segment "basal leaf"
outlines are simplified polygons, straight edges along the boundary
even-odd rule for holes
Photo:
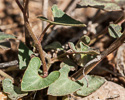
[[[8,34],[2,33],[4,32],[0,32],[0,42],[2,40],[15,38],[15,36]]]
[[[34,53],[22,42],[21,41],[19,47],[18,52],[19,64],[19,68],[22,69],[26,68],[27,67],[30,60],[30,56]]]
[[[47,87],[54,82],[56,81],[54,80],[57,80],[60,74],[58,71],[51,72],[48,76],[49,77],[43,78],[38,74],[38,73],[41,63],[40,59],[38,57],[34,57],[34,59],[33,57],[29,63],[28,67],[25,72],[21,83],[21,90],[24,91],[33,91],[42,89]]]
[[[42,16],[38,17],[39,18],[44,21],[46,21],[52,24],[61,25],[68,26],[72,26],[85,27],[86,25],[82,23],[81,22],[74,19],[69,16],[62,11],[56,6],[58,5],[53,5],[52,10],[53,15],[54,17],[54,21],[51,21],[46,18]]]
[[[110,26],[108,28],[109,33],[111,37],[116,38],[120,37],[123,33],[121,33],[122,28],[120,28],[122,27],[116,24],[110,24]]]
[[[118,4],[112,2],[107,0],[82,0],[79,4],[78,6],[79,8],[92,7],[100,9],[107,11],[116,11],[123,10],[119,7],[121,6],[118,6]]]
[[[101,77],[98,76],[88,75],[86,76],[88,80],[88,85],[89,85],[87,88],[87,82],[84,77],[81,81],[80,79],[80,82],[83,82],[84,86],[83,84],[83,88],[82,86],[81,89],[76,92],[78,95],[83,96],[87,96],[91,94],[91,93],[95,91],[99,88],[105,83],[105,79]]]
[[[8,97],[12,100],[17,100],[22,97],[27,95],[28,93],[23,92],[22,93],[21,88],[18,87],[13,85],[11,80],[6,78],[7,79],[5,79],[2,81],[3,91],[8,94]]]
[[[60,43],[56,41],[57,42],[54,42],[46,46],[45,49],[58,49],[63,50],[61,43]]]
[[[57,79],[59,80],[57,80],[49,86],[48,90],[48,94],[50,95],[57,96],[62,96],[70,94],[78,90],[82,85],[81,83],[73,81],[68,78],[68,74],[70,70],[70,67],[69,66],[65,64],[60,70],[59,73],[60,71],[60,77]]]

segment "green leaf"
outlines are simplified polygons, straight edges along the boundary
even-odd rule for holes
[[[20,70],[21,69],[25,69],[27,67],[30,60],[30,56],[34,53],[22,42],[21,41],[19,47],[18,51],[19,65]]]
[[[33,57],[29,63],[28,67],[25,72],[21,83],[21,90],[24,91],[33,91],[42,89],[47,87],[54,82],[56,81],[54,80],[57,80],[60,74],[58,71],[51,72],[48,76],[49,77],[43,78],[38,74],[38,73],[41,63],[40,59],[38,57],[34,57],[34,59]]]
[[[64,61],[60,64],[61,69],[64,65],[65,66],[66,63],[70,68],[71,71],[77,70],[75,69],[78,67],[75,62],[71,59],[67,57],[64,58],[60,60]]]
[[[81,89],[76,92],[78,95],[82,96],[86,96],[90,95],[90,94],[98,89],[105,83],[105,79],[101,77],[98,76],[88,75],[86,77],[88,80],[88,85],[89,85],[87,88],[87,82],[84,77],[81,81],[80,79],[80,82],[83,82],[84,86],[83,84],[83,88],[82,86]]]
[[[87,45],[90,43],[90,38],[86,35],[85,35],[81,37],[79,41],[81,41]]]
[[[71,42],[68,42],[68,44],[72,51],[77,52],[75,45]]]
[[[21,88],[18,87],[13,85],[11,80],[6,78],[7,79],[5,79],[2,81],[3,91],[8,94],[8,97],[12,100],[17,100],[22,97],[27,95],[28,93],[23,92],[22,93]]]
[[[3,40],[8,39],[15,38],[15,36],[8,34],[6,34],[2,32],[0,32],[0,41]]]
[[[121,33],[122,28],[120,28],[122,27],[116,24],[110,24],[108,28],[109,33],[111,37],[116,38],[120,37],[123,33]]]
[[[50,95],[57,96],[62,96],[70,94],[78,90],[82,85],[81,83],[73,81],[68,78],[68,74],[70,70],[70,67],[69,66],[65,64],[60,70],[59,73],[60,71],[60,76],[58,80],[57,80],[49,86],[48,90],[48,94]]]
[[[123,10],[119,7],[121,6],[118,6],[118,4],[111,2],[107,0],[108,1],[102,0],[82,0],[78,5],[79,8],[91,7],[96,8],[107,11],[116,11]]]
[[[85,64],[91,60],[96,57],[96,55],[100,54],[100,52],[89,47],[87,44],[89,44],[90,40],[91,39],[87,36],[85,36],[81,37],[81,38],[77,43],[75,47],[74,44],[70,42],[68,43],[73,52],[74,52],[73,57],[76,62],[79,66],[84,67]]]
[[[68,26],[72,26],[85,27],[86,25],[82,23],[81,22],[74,19],[69,16],[62,11],[56,6],[58,5],[53,5],[52,8],[52,12],[54,17],[54,21],[51,21],[46,18],[42,16],[38,17],[39,18],[44,21],[46,21],[52,24],[61,25]]]
[[[57,42],[54,42],[46,46],[45,45],[45,49],[58,49],[63,50],[61,43],[60,43],[56,41]]]

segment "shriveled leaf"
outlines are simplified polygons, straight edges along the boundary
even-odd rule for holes
[[[85,35],[81,37],[80,40],[81,41],[88,45],[90,42],[90,38],[86,35]]]
[[[33,57],[29,63],[28,67],[25,72],[21,83],[21,90],[24,91],[33,91],[42,89],[47,87],[54,82],[56,81],[54,80],[57,80],[60,74],[58,71],[51,72],[46,78],[42,78],[38,73],[41,63],[40,59],[38,57],[34,57],[34,59]]]
[[[96,57],[96,55],[100,54],[101,53],[97,50],[95,50],[91,48],[86,44],[84,43],[87,43],[85,37],[82,37],[77,43],[75,47],[73,43],[69,43],[70,48],[72,49],[74,53],[73,56],[74,59],[79,66],[84,67],[85,64],[89,61]],[[89,41],[88,42],[89,44]]]
[[[71,42],[68,42],[69,47],[74,51],[77,52],[75,45]]]
[[[61,43],[60,43],[56,41],[57,42],[54,42],[46,46],[45,49],[58,49],[63,50]]]
[[[111,2],[107,0],[108,1],[104,0],[83,0],[79,3],[78,7],[83,8],[88,7],[92,7],[96,8],[107,11],[118,11],[123,10],[119,7],[121,6],[118,6],[118,4]]]
[[[62,11],[56,6],[58,5],[53,5],[52,10],[53,15],[54,17],[54,21],[51,21],[46,18],[42,16],[38,17],[39,18],[44,21],[46,21],[52,24],[60,25],[69,26],[74,26],[85,27],[86,25],[82,23],[81,22],[74,19],[69,16]]]
[[[120,37],[123,33],[121,33],[122,28],[120,28],[122,27],[116,24],[110,24],[108,28],[109,33],[111,37],[116,38]]]
[[[76,92],[78,95],[83,96],[87,96],[94,92],[95,91],[99,88],[105,83],[105,79],[101,77],[97,76],[88,75],[86,76],[88,80],[88,85],[89,85],[87,88],[87,82],[84,77],[81,81],[80,79],[80,82],[83,82],[84,86],[83,84],[83,88],[82,86],[81,89]]]
[[[81,41],[77,43],[76,46],[77,52],[83,54],[81,53],[86,54],[90,54],[94,55],[95,54],[96,55],[101,53],[97,50],[95,50],[87,45]]]
[[[22,42],[21,41],[19,47],[18,51],[19,65],[20,70],[21,69],[25,69],[27,67],[30,60],[30,56],[34,53]]]
[[[5,79],[2,81],[3,91],[8,94],[8,97],[12,100],[17,100],[22,97],[27,95],[29,93],[23,92],[20,90],[22,89],[18,87],[13,85],[11,80],[6,78],[7,79]]]
[[[2,40],[15,38],[15,36],[8,34],[2,33],[4,32],[0,32],[0,42]]]
[[[59,73],[60,71],[60,76],[58,80],[57,80],[49,86],[48,90],[48,94],[50,95],[57,96],[62,96],[70,94],[78,90],[82,85],[81,83],[73,81],[68,78],[68,74],[70,70],[70,67],[69,66],[65,64],[60,70]]]

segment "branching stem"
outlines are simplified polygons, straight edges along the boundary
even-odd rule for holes
[[[42,47],[40,42],[39,44],[39,42],[35,35],[34,35],[30,26],[27,22],[26,25],[26,27],[31,36],[32,37],[35,44],[39,52],[41,60],[42,60],[43,68],[44,76],[42,77],[46,77],[48,75],[48,71],[47,70],[45,58],[44,53]]]
[[[45,34],[47,30],[52,24],[50,22],[43,31],[39,38],[39,43],[41,43]]]
[[[46,63],[43,50],[41,44],[36,37],[33,32],[29,24],[28,19],[26,14],[28,7],[29,0],[26,0],[25,3],[24,8],[23,8],[18,0],[15,0],[21,10],[23,14],[26,28],[28,32],[26,33],[30,33],[28,35],[30,34],[35,44],[37,49],[38,49],[40,56],[40,57],[42,61],[43,66],[43,70],[44,74],[43,77],[47,77],[48,75],[47,66],[46,68]],[[46,28],[46,30],[47,30],[47,29]],[[44,31],[44,33],[45,33],[45,32]]]

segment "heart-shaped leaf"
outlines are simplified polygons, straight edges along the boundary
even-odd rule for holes
[[[29,63],[28,67],[25,72],[21,83],[21,90],[24,91],[33,91],[42,89],[47,87],[54,82],[56,81],[54,80],[57,80],[60,74],[58,71],[51,72],[48,76],[49,77],[43,78],[38,74],[38,73],[41,63],[40,59],[38,57],[34,57],[34,59],[33,57]]]
[[[116,24],[110,24],[108,28],[109,33],[111,37],[116,38],[120,37],[123,33],[121,33],[122,28],[120,28],[122,27]]]
[[[70,68],[71,72],[72,71],[76,70],[78,66],[77,65],[73,60],[67,57],[64,58],[60,60],[64,61],[60,64],[61,69],[64,65],[65,66],[66,63]]]
[[[78,5],[79,8],[92,7],[100,9],[107,11],[117,11],[122,10],[120,6],[118,6],[118,4],[111,2],[107,0],[108,1],[102,0],[82,0]]]
[[[52,10],[52,12],[54,17],[54,21],[49,20],[46,18],[42,16],[38,17],[39,18],[44,21],[46,21],[52,24],[61,25],[68,26],[72,26],[85,27],[86,25],[82,23],[81,22],[74,19],[69,16],[62,11],[56,6],[58,5],[53,5]]]
[[[22,69],[23,69],[27,67],[30,60],[30,57],[33,53],[24,43],[20,41],[20,43],[18,51],[19,64],[19,68]]]
[[[8,34],[2,33],[4,32],[0,32],[0,42],[2,40],[15,38],[15,36]]]
[[[78,95],[83,96],[87,96],[91,94],[91,93],[95,91],[99,88],[105,83],[105,79],[101,77],[98,76],[88,75],[86,77],[88,80],[88,85],[89,85],[87,88],[87,82],[84,77],[81,81],[80,79],[80,82],[83,82],[84,86],[83,84],[83,88],[82,86],[81,89],[76,92]]]
[[[8,97],[12,100],[17,100],[22,97],[27,95],[28,93],[23,92],[22,93],[21,88],[18,87],[13,85],[11,80],[6,78],[7,79],[5,79],[2,81],[3,91],[8,94]]]
[[[48,90],[48,94],[50,95],[57,96],[62,96],[70,94],[78,90],[82,85],[81,83],[73,81],[68,78],[68,74],[70,70],[70,67],[69,66],[65,64],[60,70],[59,73],[60,71],[60,77],[57,79],[59,80],[57,80],[49,86]]]
[[[63,50],[61,43],[60,43],[56,41],[57,42],[54,42],[46,46],[45,45],[45,49],[58,49]]]

